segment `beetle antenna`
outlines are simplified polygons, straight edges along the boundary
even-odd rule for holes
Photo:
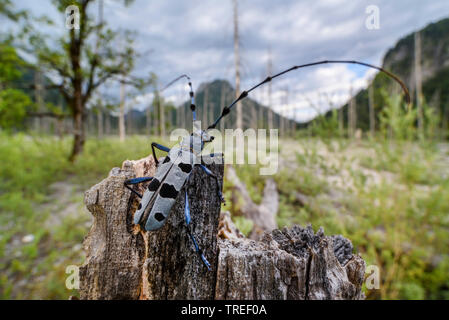
[[[209,129],[215,128],[222,118],[228,114],[233,106],[239,101],[247,97],[249,93],[262,85],[272,81],[272,79],[276,78],[289,72],[298,69],[317,65],[334,63],[345,64],[356,64],[379,70],[380,71],[386,74],[400,84],[405,94],[405,99],[408,105],[409,105],[411,101],[409,92],[406,86],[401,79],[392,73],[380,67],[372,65],[367,63],[351,60],[325,60],[321,61],[295,66],[278,73],[272,76],[268,76],[265,80],[257,84],[248,90],[242,92],[238,98],[233,101],[230,105],[223,108],[222,113],[208,128]]]
[[[188,84],[190,88],[190,92],[189,93],[191,102],[190,107],[191,110],[193,114],[193,121],[197,120],[196,119],[196,110],[194,97],[194,93],[192,84],[191,79],[188,75],[184,74],[183,74],[170,82],[162,88],[160,92],[164,91],[166,89],[182,78],[186,78],[188,80]]]

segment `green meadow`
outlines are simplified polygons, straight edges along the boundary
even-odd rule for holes
[[[258,165],[235,166],[238,176],[246,185],[253,200],[260,203],[265,179],[274,178],[280,195],[280,204],[277,219],[279,227],[295,224],[306,225],[310,223],[316,231],[322,225],[327,234],[341,234],[351,240],[355,249],[368,264],[378,267],[380,278],[379,290],[364,288],[367,299],[449,299],[449,144],[433,142],[387,141],[380,139],[353,140],[339,139],[297,138],[280,140],[280,170],[273,176],[260,176]],[[40,136],[1,134],[0,139],[0,229],[0,298],[5,299],[66,299],[71,295],[77,296],[77,290],[68,290],[65,285],[67,265],[82,265],[84,258],[82,242],[92,223],[90,214],[83,205],[83,192],[106,176],[111,168],[119,166],[125,159],[139,159],[150,154],[150,142],[163,140],[140,136],[130,136],[123,144],[115,137],[88,140],[83,154],[72,164],[67,159],[73,141],[69,138],[60,139],[50,136]],[[235,224],[247,235],[253,224],[243,217],[237,204],[224,207],[230,210]],[[226,199],[233,197],[233,185],[225,179],[224,192]]]

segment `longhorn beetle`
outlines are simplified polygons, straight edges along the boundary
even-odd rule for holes
[[[411,104],[408,90],[404,83],[395,75],[384,69],[367,63],[349,60],[325,60],[317,62],[294,66],[265,79],[248,90],[244,91],[228,106],[224,107],[221,114],[206,130],[202,130],[197,124],[196,119],[194,92],[190,78],[186,75],[182,75],[165,86],[163,90],[182,78],[187,78],[190,89],[191,109],[193,114],[194,132],[188,137],[183,138],[178,147],[169,148],[154,142],[151,144],[153,156],[157,165],[157,169],[154,177],[143,177],[125,180],[125,186],[142,199],[134,216],[134,224],[139,224],[147,231],[157,230],[163,226],[180,191],[188,180],[194,166],[199,165],[205,173],[215,179],[217,186],[217,195],[222,203],[224,201],[218,179],[199,159],[203,159],[201,154],[205,144],[212,141],[214,137],[208,134],[208,130],[214,129],[223,117],[227,115],[235,104],[246,97],[252,91],[264,84],[284,74],[297,69],[323,64],[334,63],[356,64],[376,69],[388,75],[398,82],[404,91],[407,104]],[[195,249],[205,266],[210,270],[210,264],[204,255],[191,229],[191,221],[189,201],[186,189],[185,191],[185,218],[187,230]],[[151,181],[142,196],[129,186],[141,183]],[[155,152],[155,148],[168,153],[163,162],[159,163]],[[211,153],[211,157],[217,156]]]

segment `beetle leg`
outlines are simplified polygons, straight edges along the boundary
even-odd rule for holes
[[[142,198],[142,195],[137,192],[132,188],[129,186],[149,181],[153,179],[153,177],[139,177],[141,178],[137,178],[129,179],[125,180],[124,183],[125,187],[132,191],[132,192],[140,198]]]
[[[169,148],[154,142],[152,142],[151,146],[152,148],[152,150],[153,156],[156,164],[157,166],[159,162],[156,156],[155,149],[156,148],[162,151],[169,152],[170,150]]]
[[[190,208],[188,199],[187,190],[185,192],[185,218],[186,222],[187,232],[191,239],[194,245],[196,251],[199,255],[202,261],[210,272],[210,269],[211,271],[210,264],[207,260],[202,251],[199,247],[197,242],[192,232],[191,233],[190,223],[191,219],[190,212]]]

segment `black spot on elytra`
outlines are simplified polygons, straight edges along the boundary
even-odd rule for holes
[[[154,191],[153,192],[157,190],[158,189],[160,185],[160,181],[158,179],[154,178],[153,179],[150,183],[148,187],[149,192],[150,191]]]
[[[160,193],[159,193],[161,197],[166,198],[170,198],[174,199],[177,197],[178,193],[174,186],[166,183],[164,183],[161,188]]]
[[[155,219],[160,222],[165,219],[165,217],[162,213],[158,212],[156,212],[155,215]]]
[[[190,164],[180,163],[179,166],[183,172],[188,173],[190,173],[192,169],[192,165]]]
[[[172,160],[170,158],[169,156],[166,156],[163,162],[164,163],[166,163]]]
[[[142,204],[140,203],[139,202],[138,210],[140,210],[142,208]]]

